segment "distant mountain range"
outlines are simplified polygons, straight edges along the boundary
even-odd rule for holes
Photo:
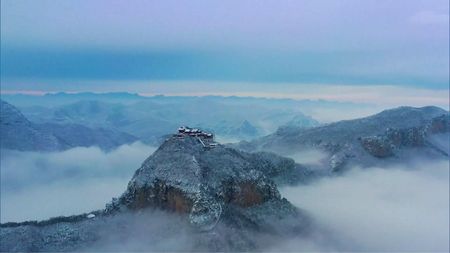
[[[310,117],[305,115],[296,108],[281,108],[275,105],[267,105],[263,103],[231,98],[227,99],[214,97],[156,97],[149,99],[139,99],[132,103],[114,103],[97,100],[83,100],[68,104],[51,107],[35,106],[25,106],[20,109],[31,121],[41,123],[72,124],[79,124],[94,128],[100,128],[113,129],[128,133],[147,143],[156,144],[161,136],[168,134],[182,125],[197,127],[213,132],[224,139],[237,140],[249,140],[266,135],[276,130],[281,125],[289,123],[304,127],[316,126],[320,123]]]
[[[333,171],[338,171],[353,165],[364,166],[370,166],[390,162],[403,162],[410,159],[422,157],[427,158],[449,157],[449,112],[437,107],[429,106],[420,108],[408,107],[401,107],[384,111],[375,115],[359,119],[342,121],[316,127],[306,128],[291,126],[280,127],[275,133],[249,142],[244,141],[232,146],[247,151],[269,151],[288,156],[302,151],[314,149],[326,153],[327,157],[321,167]]]
[[[181,125],[197,127],[213,132],[222,140],[246,140],[231,146],[248,151],[267,151],[289,156],[307,150],[318,150],[325,153],[326,157],[318,167],[335,171],[354,165],[363,166],[377,165],[381,162],[400,162],[412,155],[411,152],[420,150],[419,154],[428,157],[448,156],[448,112],[440,108],[431,106],[419,108],[403,107],[387,110],[369,117],[320,125],[317,121],[295,109],[288,110],[287,105],[295,105],[293,100],[266,100],[270,105],[265,105],[266,99],[257,99],[210,97],[172,97],[156,96],[149,99],[133,94],[106,94],[100,95],[88,93],[76,95],[66,94],[47,95],[51,100],[77,97],[100,98],[99,100],[84,100],[73,103],[49,107],[35,106],[23,107],[23,115],[16,107],[2,101],[2,147],[21,150],[63,150],[71,147],[96,145],[107,150],[122,144],[138,140],[153,144],[161,143],[162,138]],[[105,102],[101,100],[114,101],[118,103]]]
[[[35,123],[28,120],[17,108],[6,102],[1,101],[1,148],[25,151],[58,151],[80,146],[83,147],[97,146],[104,150],[109,150],[124,144],[131,143],[138,140],[133,136],[116,130],[101,128],[92,128],[84,126],[80,124],[70,123],[59,124],[53,123]]]
[[[296,118],[270,135],[252,141],[229,145],[216,144],[213,139],[185,134],[169,135],[158,149],[143,162],[130,181],[124,193],[107,204],[104,209],[85,214],[66,217],[58,217],[43,221],[11,222],[0,225],[0,251],[76,251],[92,248],[104,251],[113,242],[122,242],[124,238],[139,238],[140,246],[145,249],[151,246],[145,239],[149,226],[144,222],[155,209],[172,214],[178,214],[175,228],[172,222],[158,225],[159,230],[177,234],[181,228],[190,232],[188,251],[238,251],[261,250],[278,240],[266,241],[260,238],[291,238],[295,235],[297,240],[309,235],[318,227],[308,215],[280,195],[277,186],[305,182],[311,179],[343,171],[352,166],[369,166],[392,163],[406,163],[410,160],[422,158],[448,158],[450,122],[449,112],[437,107],[428,106],[420,108],[402,107],[384,111],[372,116],[314,127],[298,127]],[[57,133],[47,134],[30,122],[14,107],[2,102],[2,135],[4,124],[8,133],[14,133],[11,125],[20,126],[20,140],[31,139],[35,142],[43,141],[47,144],[59,145]],[[286,155],[316,148],[326,153],[327,157],[321,168],[309,168],[295,163],[293,159],[283,157],[274,153],[253,151],[270,151]],[[104,110],[102,106],[87,108],[93,115]],[[252,130],[248,123],[244,123],[242,131]],[[136,245],[124,245],[124,251],[131,249]]]

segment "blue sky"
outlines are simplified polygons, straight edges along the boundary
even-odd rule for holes
[[[271,84],[279,89],[289,86],[318,85],[345,85],[362,86],[385,85],[409,88],[447,90],[449,83],[449,0],[395,0],[349,0],[243,1],[134,1],[1,0],[1,72],[2,90],[41,90],[48,91],[83,90],[110,91],[112,82],[123,81],[123,91],[146,92],[142,84],[158,82],[179,82],[180,86],[195,82],[209,82],[212,90],[216,82],[245,83],[256,91]],[[130,85],[131,81],[140,82],[139,86]]]

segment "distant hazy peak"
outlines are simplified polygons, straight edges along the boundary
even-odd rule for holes
[[[377,114],[373,115],[374,116],[392,116],[410,114],[426,114],[430,117],[433,117],[448,113],[447,111],[439,107],[435,106],[414,107],[408,106],[401,106],[395,108],[383,110],[383,111]]]
[[[7,102],[0,99],[1,107],[1,113],[12,113],[19,114],[23,116],[19,109],[12,105]]]

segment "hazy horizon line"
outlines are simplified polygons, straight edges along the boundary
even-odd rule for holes
[[[116,82],[108,86],[108,90],[101,86],[102,82],[88,82],[83,85],[75,85],[58,90],[52,89],[0,89],[0,95],[22,95],[41,96],[61,93],[68,94],[80,94],[87,93],[100,95],[105,94],[126,94],[144,97],[166,96],[171,97],[231,97],[273,99],[282,99],[300,101],[324,101],[385,106],[389,107],[406,105],[418,107],[422,106],[433,105],[449,109],[449,101],[450,89],[429,89],[423,88],[403,87],[392,85],[366,85],[362,86],[325,84],[286,84],[282,83],[272,85],[248,83],[216,83],[212,84],[208,82],[147,82],[143,81],[138,83]]]

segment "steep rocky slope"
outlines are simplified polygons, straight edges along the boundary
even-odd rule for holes
[[[63,142],[50,133],[46,132],[42,132],[40,128],[36,125],[27,120],[19,110],[10,104],[0,100],[1,105],[0,112],[1,130],[0,135],[1,133],[0,143],[2,148],[21,150],[33,150],[52,151],[67,148],[67,144]]]
[[[305,214],[281,197],[274,182],[269,178],[278,175],[277,168],[292,168],[293,160],[274,155],[250,154],[219,145],[204,145],[207,140],[199,141],[198,137],[187,136],[179,137],[174,136],[167,139],[155,153],[150,156],[135,173],[126,190],[119,198],[115,199],[102,210],[94,212],[96,216],[90,219],[85,215],[54,219],[38,223],[3,224],[0,231],[2,250],[24,251],[35,250],[41,251],[96,250],[105,249],[104,241],[114,238],[116,244],[126,245],[127,234],[137,231],[146,231],[159,225],[161,230],[155,236],[166,235],[168,230],[177,233],[184,230],[189,236],[186,251],[240,251],[260,249],[276,242],[276,238],[285,238],[307,234],[310,229],[311,223]],[[178,222],[178,231],[172,221],[164,224],[148,223],[142,217],[150,219],[155,210],[162,210]],[[149,239],[142,238],[144,244],[154,239],[151,235]],[[150,250],[143,245],[142,250]],[[125,247],[128,251],[133,249]]]
[[[1,148],[25,151],[56,151],[68,149],[74,147],[82,147],[97,146],[105,150],[108,150],[124,144],[131,143],[138,139],[131,135],[111,129],[99,128],[91,128],[78,124],[51,124],[53,123],[38,124],[31,122],[15,107],[8,103],[1,101],[1,115],[0,119],[1,125]]]
[[[449,113],[441,108],[429,106],[420,108],[406,107],[401,107],[385,111],[369,117],[359,119],[342,121],[308,129],[287,126],[278,129],[275,133],[250,142],[242,142],[234,146],[243,150],[252,151],[264,150],[286,155],[310,149],[318,149],[328,154],[327,163],[322,166],[335,171],[351,165],[370,166],[388,162],[401,162],[421,154],[429,158],[438,157],[448,157],[448,150],[435,143],[434,136],[438,135],[447,140],[449,131]]]

